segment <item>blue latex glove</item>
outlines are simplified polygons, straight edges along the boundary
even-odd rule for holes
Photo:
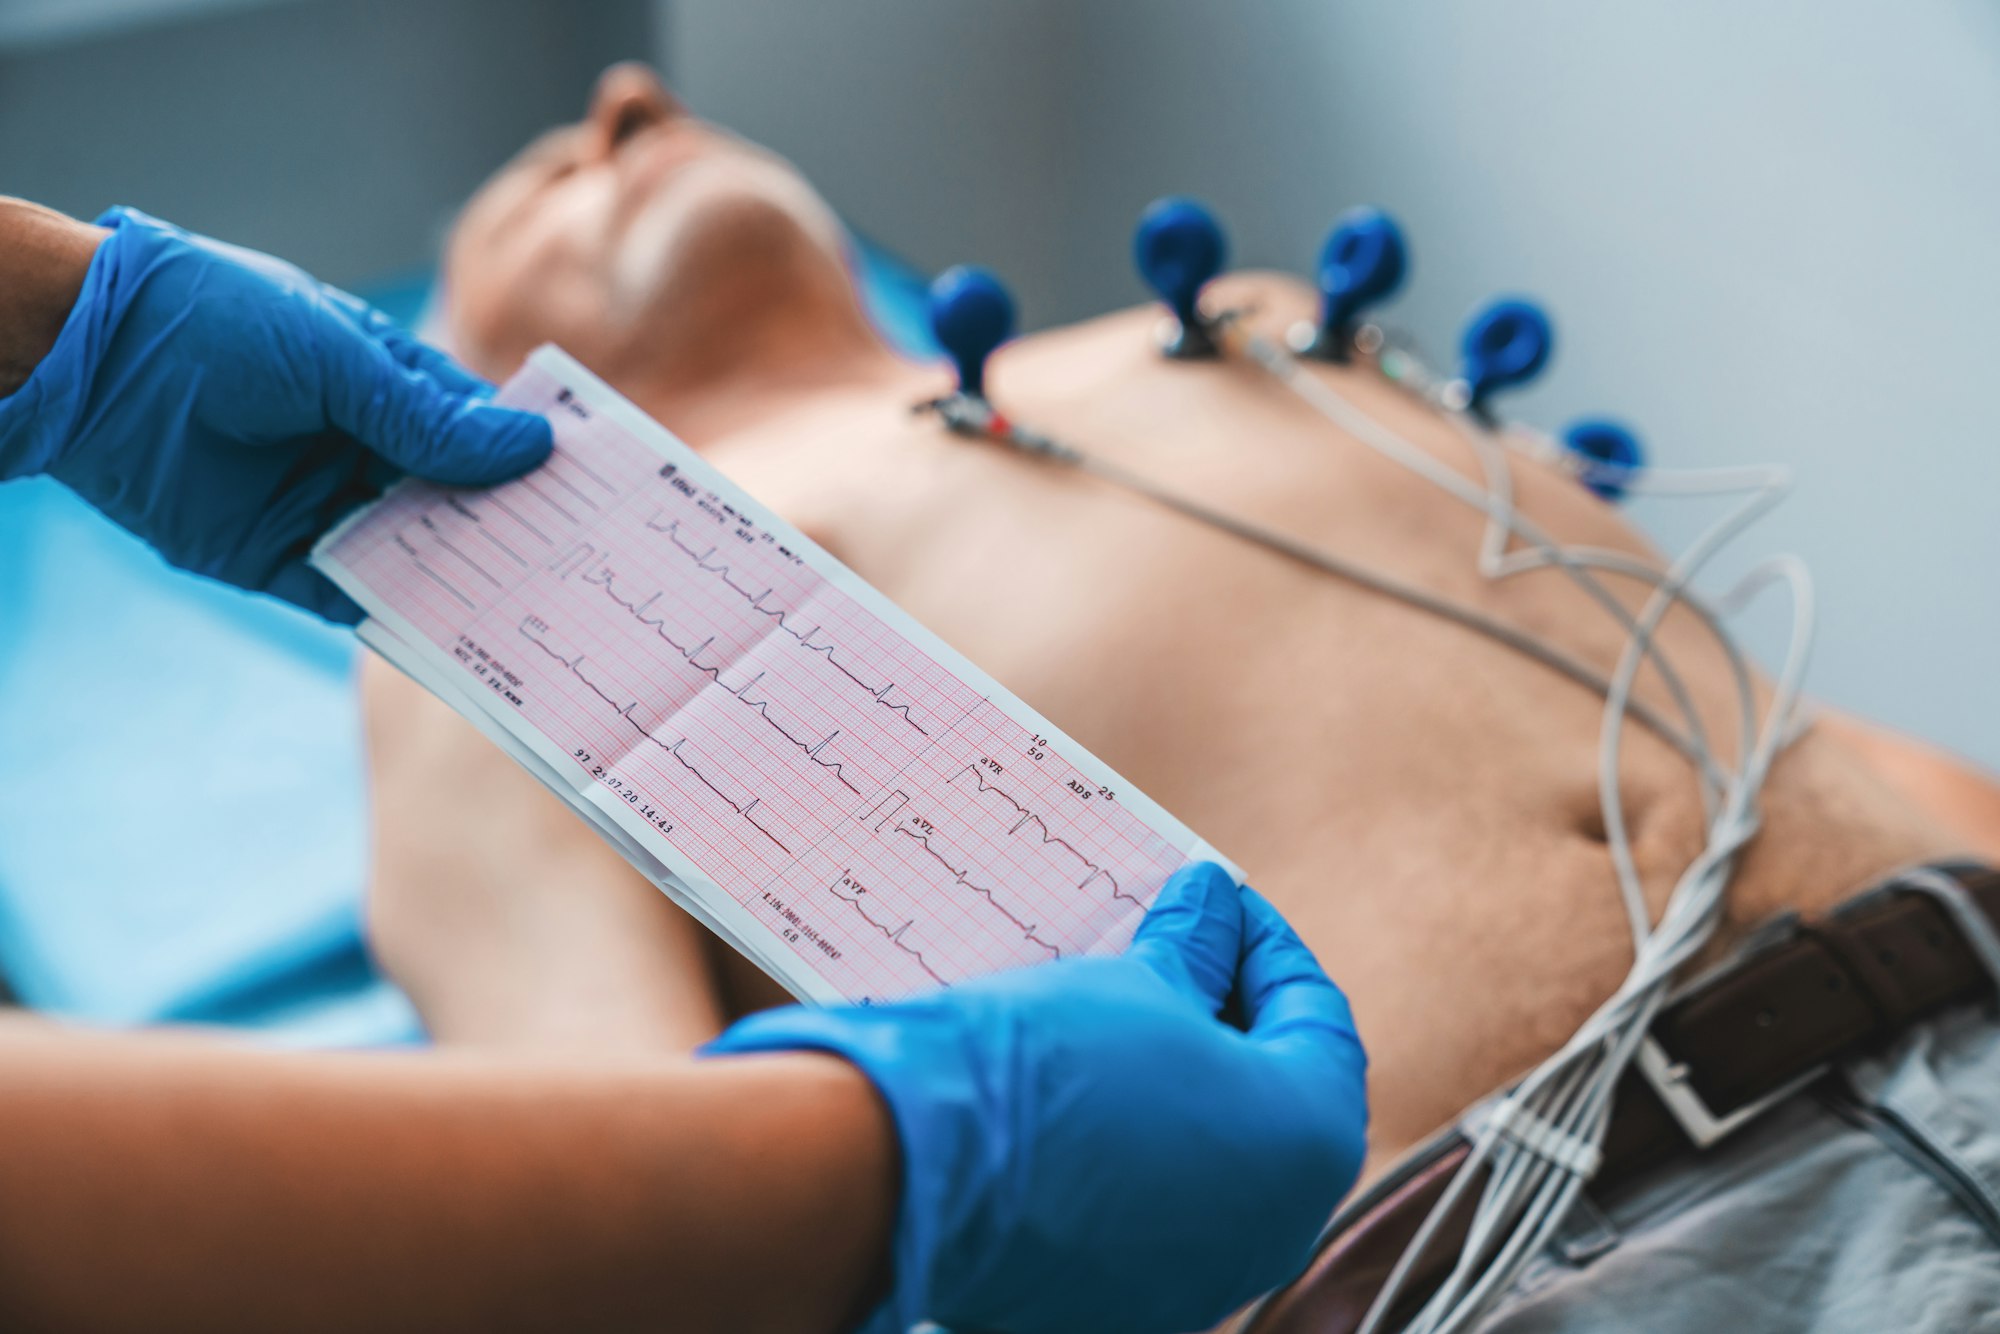
[[[282,598],[335,621],[358,622],[361,610],[305,562],[312,545],[339,517],[406,472],[447,484],[474,486],[502,482],[541,463],[553,448],[550,427],[539,417],[486,404],[487,386],[358,300],[270,257],[193,236],[132,210],[116,208],[98,221],[114,229],[95,253],[78,301],[54,345],[23,388],[0,401],[0,479],[51,474],[183,569]]]
[[[900,1333],[925,1318],[962,1331],[1176,1334],[1205,1327],[1302,1270],[1317,1234],[1359,1171],[1365,1139],[1364,1059],[1346,1000],[1274,908],[1212,865],[1187,869],[1168,884],[1123,958],[1070,961],[994,975],[912,1002],[876,1007],[774,1010],[743,1020],[706,1048],[716,1054],[806,1049],[842,1055],[872,1079],[892,1113],[903,1152],[902,1195],[893,1244],[894,1293],[864,1326],[870,1334]],[[1247,1032],[1216,1018],[1229,995],[1239,998]]]

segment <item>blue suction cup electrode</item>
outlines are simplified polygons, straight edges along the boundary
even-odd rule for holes
[[[1562,444],[1579,462],[1578,477],[1584,486],[1606,501],[1616,503],[1625,497],[1630,479],[1646,466],[1645,452],[1639,438],[1623,424],[1609,419],[1598,418],[1580,420],[1570,425],[1562,435]]]
[[[1553,328],[1547,315],[1538,305],[1520,298],[1502,298],[1489,303],[1468,325],[1461,341],[1462,366],[1461,375],[1468,392],[1466,407],[1479,415],[1486,416],[1489,397],[1500,390],[1521,386],[1536,377],[1548,363],[1553,347]]]
[[[1143,279],[1171,310],[1180,327],[1164,348],[1169,356],[1185,358],[1214,357],[1218,351],[1198,310],[1198,300],[1202,287],[1222,270],[1226,256],[1226,243],[1220,226],[1208,208],[1193,199],[1171,196],[1154,202],[1141,214],[1134,237],[1134,259]]]
[[[1365,310],[1391,297],[1404,282],[1408,265],[1407,247],[1400,227],[1388,214],[1371,206],[1358,206],[1343,214],[1325,240],[1314,275],[1321,299],[1318,327],[1300,350],[1302,355],[1330,361],[1347,361],[1355,330]]]
[[[929,312],[935,339],[955,365],[961,394],[984,399],[984,366],[991,353],[1015,334],[1015,304],[1005,286],[990,271],[971,265],[957,265],[943,272],[929,287]]]

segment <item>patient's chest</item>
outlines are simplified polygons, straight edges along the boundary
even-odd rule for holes
[[[1281,867],[1293,848],[1318,847],[1330,823],[1407,821],[1416,794],[1427,794],[1434,840],[1459,820],[1437,813],[1443,794],[1461,790],[1498,816],[1519,805],[1545,817],[1561,788],[1588,796],[1599,704],[1589,693],[1460,629],[1093,478],[983,442],[955,437],[899,400],[874,402],[721,449],[716,458],[742,481],[819,535],[864,576],[1251,867]],[[1475,572],[1479,525],[1463,504],[1366,451],[1241,364],[1167,364],[1150,351],[1150,314],[1136,311],[1003,350],[990,375],[997,406],[1014,417],[1189,498],[1553,637],[1608,672],[1621,639],[1564,584],[1541,576],[1495,588]],[[1572,538],[1644,551],[1635,538],[1571,482],[1532,471],[1518,478],[1527,499]],[[1470,475],[1474,456],[1438,422],[1376,385],[1375,406]],[[1639,738],[1634,765],[1658,783],[1678,782],[1679,761]],[[1268,322],[1283,324],[1288,291],[1261,291]]]
[[[722,446],[717,462],[823,540],[864,576],[1235,858],[1288,915],[1350,992],[1377,1057],[1379,1123],[1418,1134],[1553,1045],[1623,975],[1629,944],[1600,839],[1595,769],[1602,701],[1586,690],[1466,630],[1273,553],[1095,479],[957,436],[886,398]],[[1000,354],[989,381],[1002,411],[1175,491],[1519,625],[1609,673],[1624,635],[1560,576],[1539,574],[1496,586],[1476,572],[1479,521],[1467,507],[1346,438],[1243,366],[1166,364],[1149,351],[1150,314],[1136,312],[1028,341]],[[1700,845],[1694,785],[1684,760],[1643,731],[1631,737],[1624,770],[1643,869],[1660,895]],[[1564,539],[1646,554],[1637,536],[1573,482],[1524,463],[1514,470],[1524,508]],[[1340,386],[1382,419],[1470,477],[1475,457],[1450,429],[1384,386],[1348,378]],[[1665,633],[1712,730],[1730,736],[1724,662],[1685,617]],[[1856,843],[1855,863],[1904,857],[1922,840],[1869,828],[1874,812],[1819,840]],[[1297,293],[1259,290],[1267,324],[1283,327]],[[1654,680],[1641,693],[1662,709],[1668,702]]]

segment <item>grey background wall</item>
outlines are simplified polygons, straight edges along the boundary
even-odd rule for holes
[[[1327,0],[838,0],[0,0],[0,187],[86,213],[118,198],[291,257],[347,283],[422,264],[456,201],[530,133],[575,111],[597,67],[621,55],[653,53],[694,106],[797,159],[857,225],[927,266],[975,258],[1006,273],[1035,325],[1142,298],[1127,260],[1130,220],[1148,198],[1172,190],[1207,196],[1228,221],[1238,262],[1303,270],[1329,218],[1358,199],[1392,207],[1411,233],[1417,264],[1394,321],[1442,355],[1471,306],[1496,289],[1534,292],[1557,314],[1561,350],[1548,381],[1514,401],[1519,415],[1552,427],[1583,411],[1617,411],[1643,427],[1663,462],[1686,465],[1774,458],[1799,468],[1800,492],[1745,550],[1799,549],[1823,581],[1819,693],[2000,763],[2000,720],[1991,685],[2000,666],[2000,524],[1993,521],[2000,205],[2000,11],[1985,0],[1770,0],[1755,7],[1703,0],[1332,3]],[[1703,514],[1649,503],[1639,515],[1669,545],[1686,539]]]

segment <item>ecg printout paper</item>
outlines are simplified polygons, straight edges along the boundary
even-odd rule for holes
[[[893,999],[1003,967],[1122,949],[1164,880],[1187,861],[1220,858],[1206,843],[574,361],[553,347],[537,352],[497,399],[550,417],[558,449],[543,469],[486,493],[456,492],[408,481],[328,535],[314,561],[370,614],[362,637],[469,717],[601,829],[642,872],[800,996],[823,1001]]]

